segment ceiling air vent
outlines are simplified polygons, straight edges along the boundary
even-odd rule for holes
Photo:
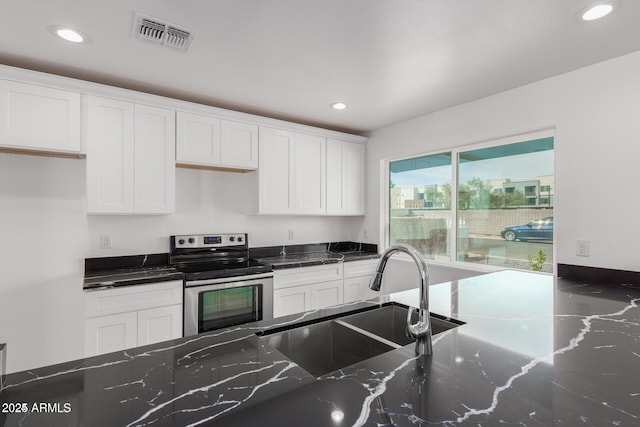
[[[187,51],[194,37],[192,32],[161,21],[161,20],[136,13],[133,26],[132,37],[143,39],[162,45],[178,49],[183,51]]]

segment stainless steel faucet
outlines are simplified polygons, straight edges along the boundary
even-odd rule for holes
[[[370,284],[370,288],[376,291],[380,291],[384,269],[385,269],[388,259],[396,252],[400,252],[408,254],[413,260],[418,268],[420,276],[420,305],[418,321],[414,324],[410,323],[413,312],[417,309],[410,307],[408,311],[407,322],[407,331],[410,337],[416,339],[416,354],[428,355],[432,355],[432,338],[430,322],[429,303],[428,295],[429,287],[429,275],[426,262],[423,257],[416,249],[409,245],[399,243],[388,248],[384,251],[378,264],[376,274]]]

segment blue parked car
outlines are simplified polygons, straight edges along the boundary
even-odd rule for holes
[[[508,241],[512,241],[519,240],[523,242],[529,240],[542,240],[553,241],[553,217],[546,217],[531,222],[525,225],[521,225],[508,227],[501,231],[501,237]]]

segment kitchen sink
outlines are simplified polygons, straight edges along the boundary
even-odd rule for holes
[[[375,335],[382,338],[403,346],[412,343],[414,339],[407,336],[406,332],[408,307],[401,305],[392,303],[373,310],[347,316],[340,318],[344,322]],[[432,335],[436,335],[461,325],[464,323],[450,320],[446,320],[437,315],[431,314],[430,318],[431,324]],[[412,317],[412,324],[418,320],[418,314],[416,310]]]
[[[318,377],[406,345],[411,343],[415,340],[405,335],[408,307],[394,303],[388,303],[381,307],[333,319],[320,319],[316,322],[302,326],[293,324],[290,328],[279,328],[272,331],[265,331],[260,338],[267,344],[277,350],[311,374]],[[464,323],[442,319],[436,315],[431,315],[432,334],[436,335],[458,326]]]
[[[311,374],[317,377],[343,368],[394,349],[394,347],[377,339],[367,336],[355,331],[335,320],[330,320],[314,324],[263,336],[268,345],[276,349]]]

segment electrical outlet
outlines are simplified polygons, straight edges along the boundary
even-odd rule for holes
[[[112,240],[111,235],[101,235],[100,238],[100,248],[103,249],[111,249],[112,247]]]
[[[291,241],[295,240],[294,239],[294,230],[292,229],[291,228],[288,232],[290,242]]]
[[[589,241],[585,240],[577,240],[576,243],[576,254],[577,256],[588,257],[589,255]]]

